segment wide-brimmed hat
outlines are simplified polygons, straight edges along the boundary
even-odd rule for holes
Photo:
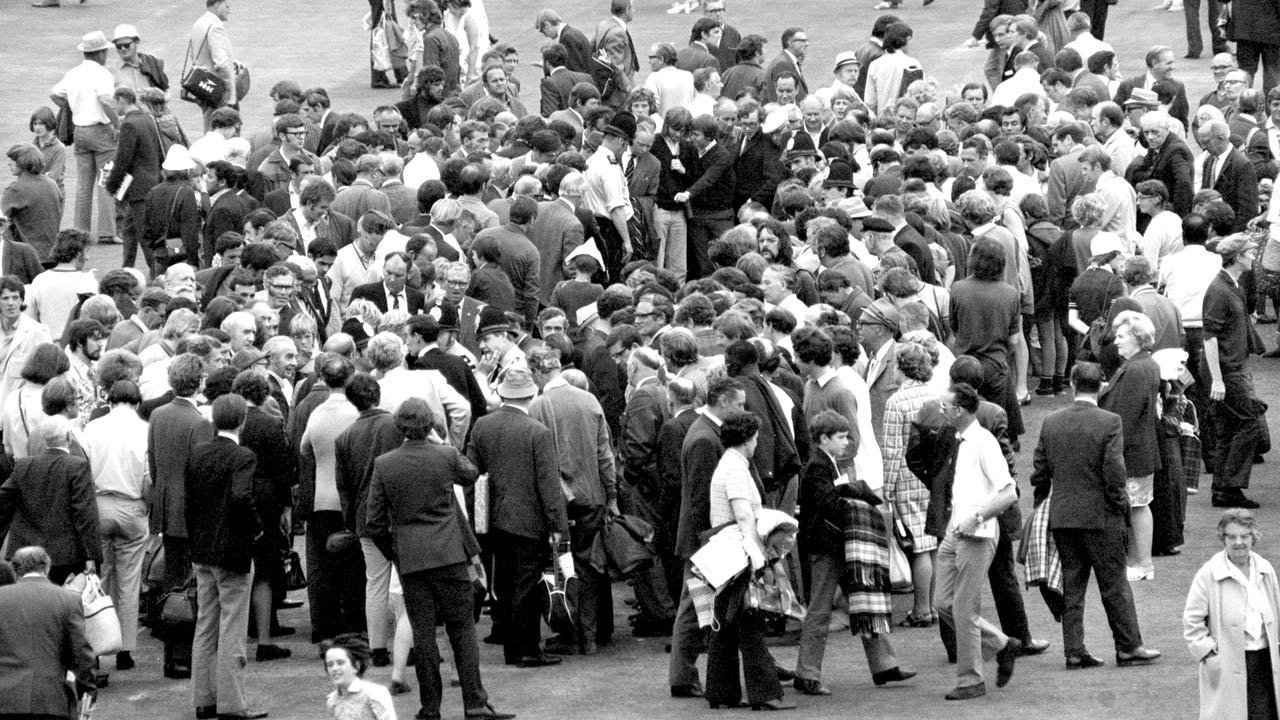
[[[1159,99],[1155,92],[1141,88],[1134,88],[1124,103],[1124,107],[1136,106],[1159,107]]]
[[[532,378],[530,371],[522,367],[513,367],[504,372],[496,392],[503,399],[524,399],[531,398],[537,395],[538,389]]]
[[[1103,231],[1097,233],[1090,242],[1090,257],[1097,257],[1113,252],[1117,252],[1122,255],[1129,255],[1128,250],[1120,237],[1113,233]]]
[[[863,198],[859,197],[846,198],[838,203],[838,207],[845,212],[850,219],[859,219],[870,218],[872,211],[867,206]]]
[[[772,134],[787,126],[788,122],[788,116],[786,111],[778,109],[768,113],[761,125],[761,132],[767,135]]]
[[[855,52],[851,51],[838,53],[835,60],[834,69],[837,70],[842,67],[849,64],[861,64]]]
[[[864,309],[859,319],[861,324],[866,325],[871,324],[883,326],[896,335],[900,329],[901,315],[897,308],[890,302],[882,298],[875,301]]]
[[[135,26],[128,24],[121,24],[116,26],[113,33],[113,42],[125,39],[139,40],[140,36]]]
[[[82,40],[75,48],[82,53],[89,53],[102,51],[112,48],[113,44],[107,39],[105,34],[101,31],[93,31],[82,36]]]
[[[161,169],[166,172],[188,172],[196,168],[196,164],[192,158],[188,148],[176,143],[168,149],[163,163]]]
[[[628,112],[620,112],[613,116],[609,123],[603,130],[605,134],[621,137],[630,142],[634,139],[636,131],[636,122],[634,116]]]
[[[830,162],[827,178],[823,182],[823,188],[835,187],[840,188],[853,188],[853,166],[848,162],[841,159],[835,159]],[[865,202],[863,206],[865,210]]]
[[[476,337],[481,338],[489,334],[501,332],[508,333],[516,331],[510,323],[505,312],[498,308],[490,305],[481,309]]]

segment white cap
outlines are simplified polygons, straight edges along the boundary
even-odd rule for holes
[[[605,269],[605,264],[601,253],[594,239],[591,239],[578,246],[565,258],[565,264],[569,264],[574,258],[584,255],[593,258],[601,269]]]
[[[114,29],[113,38],[113,42],[125,39],[141,39],[135,26],[128,24],[120,24]]]
[[[1110,232],[1102,231],[1096,234],[1090,243],[1090,256],[1095,257],[1115,251],[1126,257],[1130,254],[1123,241],[1115,234]]]
[[[169,147],[161,169],[166,172],[188,172],[195,169],[196,165],[192,158],[188,149],[180,144],[176,143]]]
[[[767,115],[764,121],[761,125],[761,132],[767,135],[774,133],[786,126],[788,122],[788,112],[784,109],[777,109]]]

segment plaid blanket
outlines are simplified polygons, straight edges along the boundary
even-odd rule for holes
[[[1047,498],[1033,512],[1027,521],[1018,558],[1025,566],[1027,587],[1042,585],[1061,596],[1063,591],[1062,566],[1049,529],[1049,514],[1051,498]]]
[[[851,632],[856,635],[889,634],[892,613],[889,556],[889,534],[880,509],[860,500],[845,499],[846,512],[844,534],[845,559],[840,578],[840,586],[847,596]]]

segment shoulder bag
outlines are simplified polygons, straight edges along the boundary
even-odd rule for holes
[[[221,103],[225,90],[223,80],[210,70],[194,64],[189,40],[182,78],[181,87],[181,99],[205,106],[216,107]],[[206,47],[210,30],[207,30],[197,55]]]

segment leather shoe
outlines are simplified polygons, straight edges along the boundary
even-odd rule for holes
[[[394,680],[389,685],[389,693],[394,696],[399,695],[406,694],[412,691],[412,688],[407,682]]]
[[[1048,650],[1050,646],[1050,642],[1046,640],[1040,640],[1032,639],[1029,643],[1024,643],[1020,653],[1023,656],[1032,656],[1042,654]]]
[[[831,691],[820,683],[820,681],[816,680],[797,677],[794,681],[794,686],[796,690],[805,695],[818,696],[827,696],[831,695]]]
[[[761,703],[751,705],[753,711],[776,711],[793,710],[797,708],[796,704],[777,698]]]
[[[116,653],[115,662],[115,666],[116,670],[127,670],[132,669],[136,666],[136,662],[129,651],[121,651]]]
[[[491,705],[487,704],[482,708],[465,711],[464,717],[469,719],[482,720],[512,720],[517,716],[513,713],[507,713],[496,711]]]
[[[1125,654],[1116,652],[1116,662],[1119,667],[1126,667],[1151,664],[1160,658],[1162,654],[1160,651],[1152,650],[1140,646],[1131,653]]]
[[[955,688],[944,696],[946,700],[966,700],[984,696],[986,693],[985,683],[978,683],[980,684],[958,687]]]
[[[268,644],[259,644],[256,649],[255,657],[255,661],[262,662],[291,658],[291,650],[276,645]]]
[[[558,656],[546,654],[522,657],[515,663],[518,668],[536,668],[556,665],[562,663],[562,658]]]
[[[217,717],[216,705],[214,706],[202,706],[196,708],[196,716],[197,720],[210,720]]]
[[[1267,352],[1262,355],[1262,357],[1267,358],[1280,358],[1280,347]]]
[[[788,682],[796,679],[797,677],[794,671],[780,667],[776,667],[776,676],[780,682]]]
[[[189,679],[191,676],[191,670],[190,665],[172,664],[174,665],[168,665],[163,668],[163,676],[168,679]]]
[[[218,714],[218,720],[258,720],[267,717],[269,713],[266,711],[259,711],[247,709],[237,713]]]
[[[1078,670],[1099,667],[1105,665],[1104,660],[1087,653],[1079,656],[1070,656],[1065,659],[1065,666],[1067,670]]]
[[[899,667],[895,667],[889,670],[873,673],[873,681],[876,686],[882,686],[890,682],[898,682],[908,680],[915,676],[917,672],[911,671],[904,671]]]
[[[686,699],[702,698],[705,697],[705,692],[702,688],[695,685],[682,685],[680,686],[671,686],[670,691],[671,697],[675,698]]]
[[[996,686],[1001,689],[1008,684],[1014,672],[1016,660],[1022,650],[1022,642],[1014,638],[1009,638],[1007,644],[997,654],[997,673]]]

